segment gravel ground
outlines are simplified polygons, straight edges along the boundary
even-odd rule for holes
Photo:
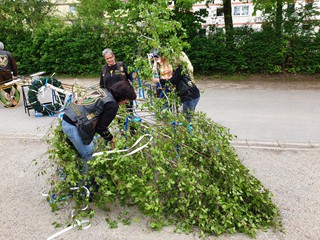
[[[244,163],[262,183],[274,193],[274,200],[279,207],[283,218],[285,233],[269,231],[265,232],[258,232],[257,240],[276,240],[320,239],[320,230],[318,226],[320,221],[320,197],[319,193],[320,187],[320,149],[310,149],[282,150],[251,148],[240,146],[236,148],[240,158]],[[42,193],[49,185],[47,181],[48,175],[37,176],[47,156],[43,155],[47,147],[45,141],[39,139],[15,138],[5,138],[0,140],[1,152],[0,151],[1,164],[0,173],[2,177],[0,184],[1,193],[0,197],[1,219],[0,217],[1,232],[0,239],[12,240],[23,239],[45,239],[64,229],[55,229],[52,223],[56,221],[63,221],[71,212],[70,206],[58,212],[58,214],[52,213],[50,207]],[[199,239],[195,235],[175,234],[172,227],[168,227],[159,232],[150,230],[146,226],[148,220],[142,216],[134,209],[129,210],[139,220],[127,226],[120,223],[118,228],[110,229],[104,220],[106,214],[101,210],[97,209],[97,213],[92,222],[91,227],[85,230],[72,229],[55,239],[94,239],[131,240],[144,240],[155,239],[178,240]],[[240,239],[251,239],[241,234],[220,236],[221,240]],[[110,214],[111,218],[116,219],[121,208],[114,206]],[[38,165],[34,165],[34,159],[38,161]],[[207,239],[219,239],[214,236]]]

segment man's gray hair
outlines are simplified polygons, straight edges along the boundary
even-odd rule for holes
[[[113,54],[113,51],[109,48],[107,48],[102,51],[102,56],[103,56],[107,54]]]
[[[3,50],[4,49],[4,45],[1,41],[0,43],[0,50]]]

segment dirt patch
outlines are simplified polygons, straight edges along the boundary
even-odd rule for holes
[[[214,88],[223,89],[227,88],[232,89],[270,89],[293,90],[320,90],[320,75],[309,75],[287,74],[266,75],[260,74],[256,74],[254,75],[244,75],[222,76],[218,76],[214,75],[210,76],[197,76],[197,84],[203,88]]]
[[[199,76],[201,75],[196,76],[196,80],[197,84],[202,89],[212,88],[219,89],[269,89],[292,90],[320,90],[320,75],[279,74],[270,75],[260,74],[255,74],[253,75],[237,75],[223,76],[215,75]],[[78,78],[77,81],[79,85],[87,87],[99,83],[99,78]],[[64,83],[71,85],[75,83],[75,78],[62,78],[58,80],[60,80]]]

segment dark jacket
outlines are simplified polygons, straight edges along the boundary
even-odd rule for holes
[[[100,83],[99,83],[101,88],[106,88],[108,89],[115,83],[122,80],[129,80],[130,78],[130,74],[128,74],[128,70],[126,65],[122,62],[116,62],[116,64],[112,66],[109,66],[106,64],[102,67],[100,77]]]
[[[17,66],[15,61],[11,53],[7,51],[1,50],[0,51],[0,71],[12,71],[14,76],[17,76]]]
[[[67,107],[64,115],[62,119],[73,125],[77,126],[79,134],[84,144],[87,145],[91,143],[96,132],[104,138],[109,141],[114,137],[111,134],[108,129],[108,127],[116,116],[119,106],[109,91],[105,89],[99,88],[95,94],[96,97],[101,93],[100,97],[90,98],[90,102],[85,102],[86,100],[80,103],[73,103]]]
[[[160,78],[160,82],[163,86],[164,85],[169,81],[171,84],[175,86],[182,103],[190,100],[195,99],[200,97],[200,92],[196,85],[195,84],[191,82],[187,83],[186,79],[189,79],[188,81],[192,81],[190,79],[187,75],[182,74],[182,68],[180,65],[174,72],[173,76],[168,81],[161,79]],[[186,77],[185,79],[183,78]]]

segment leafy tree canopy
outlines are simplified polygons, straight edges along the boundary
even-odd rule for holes
[[[0,0],[0,18],[1,22],[0,25],[5,25],[9,29],[15,28],[16,29],[34,30],[37,26],[39,24],[46,18],[48,18],[54,9],[54,5],[50,1],[36,0]]]
[[[106,46],[122,45],[123,52],[119,53],[123,59],[129,59],[135,67],[140,69],[140,75],[146,78],[151,76],[151,70],[147,58],[147,53],[149,53],[154,49],[161,49],[163,54],[173,57],[180,53],[188,45],[185,41],[186,36],[185,31],[180,23],[172,17],[174,12],[168,8],[171,2],[166,0],[132,0],[127,2],[123,2],[119,0],[113,1],[101,1],[97,3],[93,0],[82,0],[78,6],[80,18],[83,22],[88,21],[106,24],[103,33]],[[189,8],[195,1],[193,0],[182,0],[178,3]]]

